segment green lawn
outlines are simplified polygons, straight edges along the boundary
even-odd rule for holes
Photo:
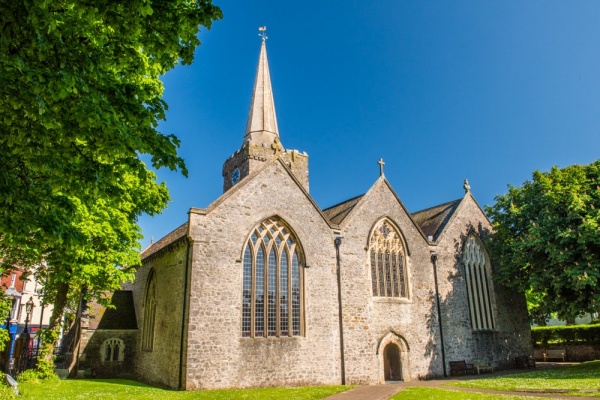
[[[115,379],[109,380],[96,379],[92,380],[68,380],[49,382],[39,384],[31,383],[23,383],[19,385],[22,395],[19,399],[31,399],[50,400],[75,399],[90,400],[94,399],[114,400],[145,399],[167,400],[206,399],[223,400],[227,399],[262,400],[303,400],[321,399],[333,394],[352,388],[351,386],[335,386],[225,390],[187,391],[172,391],[148,386],[135,381]],[[593,361],[574,366],[549,369],[539,369],[535,371],[480,379],[467,380],[450,383],[451,386],[509,391],[559,391],[565,395],[573,394],[600,397],[600,361]],[[450,389],[423,387],[408,387],[391,398],[395,400],[410,399],[470,400],[490,400],[494,399],[511,400],[524,399],[531,400],[537,398],[512,395],[503,396],[496,394],[490,394],[460,391]]]
[[[98,399],[109,400],[127,400],[131,399],[158,400],[202,400],[206,399],[217,400],[234,399],[255,400],[277,400],[281,399],[298,400],[306,400],[321,399],[327,396],[347,390],[352,387],[334,386],[304,387],[292,388],[272,388],[229,390],[174,391],[151,387],[135,381],[118,379],[105,380],[101,379],[85,380],[77,379],[75,380],[63,380],[55,382],[38,384],[26,383],[19,384],[20,392],[24,395],[18,399],[53,400],[71,399],[94,400]]]
[[[505,395],[478,393],[453,390],[447,390],[435,388],[421,387],[408,387],[391,398],[390,400],[412,400],[416,399],[423,400],[503,400],[541,400],[545,398],[527,396]]]
[[[592,361],[573,366],[539,370],[530,372],[480,379],[461,381],[449,384],[453,386],[511,391],[542,391],[546,390],[551,391],[561,391],[565,390],[585,393],[600,397],[600,361]]]

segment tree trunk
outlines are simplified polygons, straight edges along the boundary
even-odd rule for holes
[[[83,303],[86,290],[87,289],[83,288],[80,293],[76,315],[73,325],[74,334],[72,336],[73,340],[72,351],[73,358],[72,356],[71,362],[68,368],[70,378],[71,377],[76,377],[79,366],[80,347],[81,341],[81,332],[82,322],[81,324],[83,309]]]
[[[67,302],[67,297],[70,287],[68,283],[61,282],[58,285],[53,309],[48,328],[43,332],[41,337],[43,345],[38,356],[38,370],[43,368],[42,364],[48,368],[51,366],[53,371],[53,355],[55,343],[58,338],[61,326],[61,321]]]

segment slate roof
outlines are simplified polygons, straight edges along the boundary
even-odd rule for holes
[[[340,224],[352,210],[357,204],[364,195],[360,195],[333,206],[323,210],[323,214],[334,224]]]
[[[116,308],[106,308],[98,303],[94,302],[89,305],[89,320],[88,329],[94,330],[98,329],[115,330],[137,330],[137,323],[132,291],[128,290],[119,290],[114,292],[112,299],[112,303]]]
[[[411,215],[413,219],[421,229],[427,237],[432,236],[434,240],[437,240],[442,231],[462,200],[462,198],[456,200],[416,212]]]
[[[186,236],[188,229],[188,223],[186,222],[156,242],[152,244],[143,251],[141,255],[142,260],[154,254],[180,239]]]

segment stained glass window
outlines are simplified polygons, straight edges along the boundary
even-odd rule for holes
[[[244,251],[243,268],[242,332],[242,337],[275,337],[300,336],[304,334],[303,317],[303,285],[301,253],[297,240],[282,220],[276,217],[272,217],[262,222],[252,233]]]
[[[371,269],[372,288],[373,296],[380,297],[397,297],[408,298],[407,277],[407,272],[405,266],[405,252],[402,240],[400,234],[391,222],[386,219],[382,219],[375,227],[369,241],[369,258]]]

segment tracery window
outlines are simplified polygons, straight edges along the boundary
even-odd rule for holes
[[[383,219],[377,223],[372,232],[369,242],[369,256],[370,260],[373,296],[382,297],[408,298],[408,283],[405,256],[405,250],[400,234],[391,222],[387,219]]]
[[[463,252],[463,262],[465,269],[465,274],[470,312],[470,316],[473,330],[494,330],[493,302],[493,295],[491,281],[491,269],[489,259],[483,249],[483,244],[474,235],[470,235],[466,240]]]
[[[146,293],[144,307],[144,316],[142,336],[142,348],[146,351],[153,351],[154,333],[156,309],[156,282],[154,270],[151,270],[149,273],[146,288]]]
[[[103,362],[117,362],[124,361],[124,351],[125,347],[124,343],[121,339],[115,338],[111,338],[104,341],[101,347],[101,356]]]
[[[251,234],[244,250],[243,265],[242,337],[283,337],[300,336],[304,334],[303,315],[303,292],[302,255],[299,243],[291,231],[279,217],[271,217],[260,223]]]

